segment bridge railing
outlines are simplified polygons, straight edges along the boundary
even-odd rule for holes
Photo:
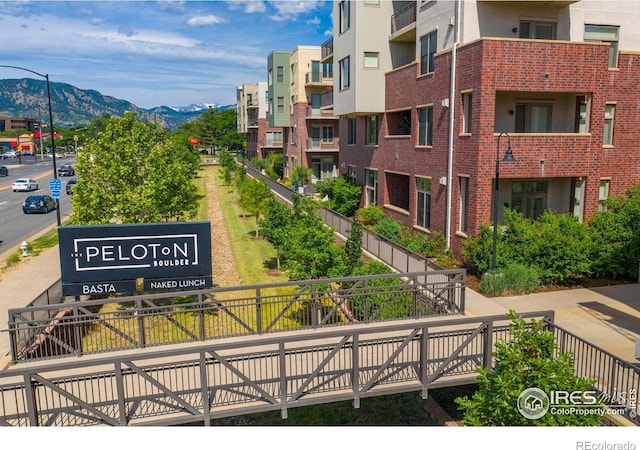
[[[401,319],[460,314],[464,308],[465,270],[448,270],[314,280],[219,288],[203,290],[131,296],[12,309],[8,311],[13,362],[140,348],[182,342],[191,342],[233,336],[270,333],[295,329],[315,328]]]
[[[348,327],[282,333],[259,337],[249,336],[213,341],[206,344],[174,346],[143,352],[126,352],[104,357],[66,360],[46,365],[22,365],[0,373],[0,425],[20,426],[169,425],[200,422],[209,423],[212,419],[236,415],[277,410],[286,418],[288,409],[312,404],[351,400],[359,407],[360,398],[416,391],[426,398],[428,389],[475,382],[479,365],[491,369],[493,345],[500,338],[508,338],[509,320],[505,315],[487,317],[437,318],[355,325]],[[553,321],[553,311],[523,313],[524,318],[533,317]]]

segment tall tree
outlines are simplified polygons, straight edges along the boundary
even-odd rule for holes
[[[281,253],[285,243],[291,238],[292,231],[291,227],[292,223],[292,214],[289,208],[274,198],[271,198],[266,202],[265,207],[264,219],[259,222],[260,232],[265,239],[274,246],[276,253],[277,269],[280,270],[281,264]]]
[[[247,178],[245,181],[239,184],[239,194],[238,205],[250,214],[254,215],[256,223],[256,230],[255,232],[256,238],[259,234],[259,220],[266,207],[266,202],[274,196],[271,190],[267,184],[263,179],[251,178]]]
[[[92,140],[86,143],[83,150],[78,156],[76,168],[78,180],[72,199],[73,209],[73,223],[78,224],[134,223],[144,223],[165,220],[180,220],[194,215],[198,205],[196,189],[192,182],[197,164],[198,155],[175,139],[170,139],[157,124],[139,122],[133,113],[127,113],[122,119],[109,119],[104,129]]]

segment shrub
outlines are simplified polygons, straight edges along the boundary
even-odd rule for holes
[[[369,206],[362,208],[358,210],[358,216],[361,222],[366,226],[373,226],[381,220],[387,216],[382,208],[376,205],[369,205]]]
[[[494,295],[502,295],[506,292],[514,294],[524,294],[532,292],[540,285],[540,279],[537,268],[529,267],[519,264],[514,264],[502,269],[496,273],[489,272],[484,274],[481,279],[481,289],[483,293]]]
[[[389,217],[385,217],[377,222],[373,228],[375,232],[392,241],[397,241],[400,236],[402,232],[402,225],[395,220]]]
[[[360,201],[361,193],[361,187],[354,185],[343,176],[338,178],[328,180],[316,183],[315,188],[317,192],[320,192],[322,196],[327,196],[331,199],[329,207],[334,211],[347,217],[352,217],[357,210]]]
[[[431,234],[426,234],[414,231],[405,227],[402,231],[398,241],[401,245],[414,252],[422,255],[426,257],[436,258],[442,256],[446,253],[445,248],[446,244],[444,236],[438,232],[434,232]]]

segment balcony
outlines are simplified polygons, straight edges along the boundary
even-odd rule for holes
[[[321,45],[321,59],[323,63],[326,62],[331,62],[333,55],[333,37],[330,38]]]
[[[249,99],[248,101],[247,99],[246,106],[248,108],[255,108],[259,107],[259,103],[257,99]]]
[[[327,89],[327,90],[321,93],[321,108],[324,109],[332,108],[333,106],[333,89]]]
[[[416,36],[416,2],[411,2],[413,3],[400,10],[391,16],[391,35],[389,39],[390,41],[401,42],[415,42]]]
[[[247,126],[250,127],[258,127],[258,119],[248,119],[247,122]]]
[[[332,86],[333,82],[333,72],[312,71],[305,74],[305,86]]]
[[[306,108],[306,119],[338,119],[338,117],[334,115],[332,109],[325,109],[313,107],[309,105]]]
[[[339,152],[339,138],[335,137],[330,141],[326,141],[322,138],[308,138],[306,141],[305,152],[317,152],[321,153],[334,152]]]

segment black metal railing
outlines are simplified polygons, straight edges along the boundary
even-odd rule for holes
[[[321,44],[321,57],[324,61],[324,59],[329,57],[329,56],[333,55],[333,37],[332,37],[328,39],[328,40]]]
[[[413,3],[403,8],[396,13],[391,16],[391,34],[392,34],[413,23],[416,22],[416,2],[411,2]]]

